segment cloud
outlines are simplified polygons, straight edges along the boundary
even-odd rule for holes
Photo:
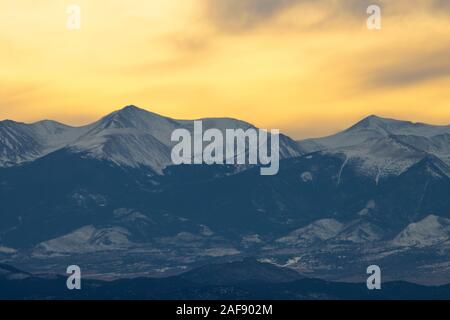
[[[206,5],[206,11],[207,19],[211,21],[216,27],[223,31],[233,32],[238,31],[246,31],[258,26],[268,21],[279,14],[294,7],[299,7],[299,9],[303,6],[313,7],[317,10],[323,13],[324,23],[329,24],[330,22],[343,21],[349,22],[352,18],[360,19],[366,17],[367,13],[366,10],[371,5],[379,5],[382,9],[383,16],[389,16],[402,15],[420,12],[424,10],[434,13],[450,13],[450,1],[446,0],[398,0],[394,1],[390,0],[204,0]],[[302,19],[300,10],[298,20]]]
[[[301,0],[221,0],[206,0],[206,6],[208,18],[212,20],[215,25],[222,29],[231,30],[239,30],[251,28],[257,25],[265,20],[290,7],[303,1]]]
[[[399,61],[377,69],[372,71],[372,75],[369,79],[369,85],[377,87],[392,87],[413,85],[427,81],[448,77],[450,77],[450,61],[448,58],[450,55],[450,47],[443,48],[419,55],[411,56],[407,54],[402,55]]]
[[[281,13],[294,7],[299,7],[306,6],[315,8],[323,13],[324,23],[328,23],[332,21],[340,20],[340,18],[359,17],[365,17],[368,6],[378,2],[373,0],[205,0],[206,4],[206,13],[209,20],[218,28],[225,31],[246,31],[266,22]],[[302,13],[299,9],[299,16],[298,19],[302,19]],[[378,0],[381,2],[387,5],[388,1]]]
[[[432,4],[436,10],[447,10],[447,13],[450,13],[450,1],[446,0],[434,0]]]

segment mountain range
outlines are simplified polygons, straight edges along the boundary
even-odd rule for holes
[[[5,167],[14,166],[41,158],[55,151],[65,149],[76,154],[82,153],[96,159],[104,159],[116,164],[131,167],[146,166],[157,173],[161,174],[163,169],[171,164],[171,149],[174,144],[171,140],[171,134],[176,129],[186,129],[192,132],[194,121],[176,120],[158,115],[133,106],[128,106],[122,109],[112,113],[93,123],[82,127],[72,127],[53,121],[47,120],[31,124],[18,123],[10,120],[0,122],[0,166]],[[233,119],[223,118],[221,119],[197,119],[202,121],[205,130],[215,128],[222,131],[228,128],[246,130],[254,127],[248,123]],[[280,151],[281,157],[296,156],[300,154],[295,142],[286,136],[282,136],[280,140]]]
[[[182,300],[283,300],[397,300],[446,300],[450,294],[450,286],[424,286],[400,281],[383,283],[383,290],[368,291],[365,283],[351,283],[333,282],[317,279],[305,278],[294,271],[249,259],[241,261],[218,264],[210,264],[179,275],[160,279],[154,278],[141,278],[119,279],[112,281],[105,281],[90,279],[82,281],[82,290],[68,291],[65,287],[66,278],[62,275],[34,275],[4,264],[0,264],[0,300],[7,299],[47,300],[51,299],[66,300]]]
[[[130,105],[86,126],[72,127],[53,121],[25,124],[7,120],[0,123],[0,260],[32,272],[62,272],[67,265],[77,262],[92,278],[113,279],[134,276],[169,277],[215,262],[223,263],[250,256],[278,267],[298,271],[306,276],[339,281],[362,281],[366,278],[365,269],[369,264],[379,264],[387,280],[405,280],[428,284],[450,283],[450,130],[450,126],[435,126],[370,116],[345,130],[329,137],[296,141],[284,135],[280,135],[280,172],[274,176],[260,176],[258,166],[239,167],[231,165],[171,165],[171,132],[179,127],[193,131],[193,121],[170,119]],[[256,127],[240,120],[223,118],[219,119],[202,119],[205,128],[246,129]]]

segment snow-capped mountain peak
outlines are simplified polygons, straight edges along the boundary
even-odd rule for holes
[[[368,116],[343,132],[360,133],[366,131],[376,132],[377,133],[384,136],[395,135],[414,135],[418,136],[429,137],[444,133],[450,132],[450,126],[446,126],[430,125],[422,123],[416,123],[409,121],[396,120],[394,119],[380,117],[375,115]]]
[[[365,118],[346,130],[346,132],[365,130],[371,130],[376,131],[382,134],[388,135],[391,134],[391,130],[403,126],[407,122],[391,119],[379,117],[375,115],[370,116]]]
[[[319,151],[327,153],[344,154],[347,159],[346,163],[357,163],[361,173],[375,177],[378,182],[378,177],[392,174],[397,175],[403,172],[429,155],[437,157],[447,164],[450,164],[450,126],[441,126],[390,119],[373,115],[365,118],[349,128],[334,135],[322,138],[302,140],[298,142],[301,149],[307,152],[315,152]]]

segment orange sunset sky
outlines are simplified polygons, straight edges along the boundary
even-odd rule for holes
[[[446,0],[130,0],[72,0],[0,0],[0,118],[28,122],[51,118],[72,125],[85,124],[125,105],[132,104],[174,118],[191,118],[225,116],[243,119],[263,128],[278,128],[296,138],[320,136],[335,132],[370,114],[438,124],[450,124],[450,1]],[[379,4],[382,10],[382,30],[372,32],[366,27],[367,7],[371,4]],[[81,7],[81,30],[68,30],[66,9],[71,3]]]

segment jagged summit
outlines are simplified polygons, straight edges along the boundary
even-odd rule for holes
[[[162,125],[167,125],[167,123],[173,123],[173,119],[139,108],[133,105],[130,105],[123,108],[113,112],[105,116],[91,126],[95,128],[107,129],[108,128],[124,128],[147,129],[151,127]]]
[[[413,135],[429,137],[450,132],[450,126],[446,125],[442,126],[438,125],[431,125],[423,123],[399,120],[381,117],[376,115],[372,115],[363,119],[343,132],[365,131],[366,130],[376,132],[382,135]]]
[[[123,111],[128,111],[126,110],[130,111],[145,110],[141,108],[140,108],[135,105],[128,105],[122,108]]]
[[[345,131],[348,131],[360,129],[378,129],[385,130],[387,131],[389,127],[401,126],[404,125],[409,124],[413,124],[410,122],[404,121],[387,118],[380,117],[376,115],[370,115],[355,124]]]
[[[23,123],[17,122],[13,120],[9,119],[5,119],[5,120],[0,121],[0,126],[12,125],[19,124],[25,124]]]
[[[106,117],[116,115],[133,116],[137,116],[145,114],[156,116],[154,117],[169,118],[162,115],[153,112],[146,109],[141,108],[135,105],[128,105],[124,107],[113,112],[106,116]]]

